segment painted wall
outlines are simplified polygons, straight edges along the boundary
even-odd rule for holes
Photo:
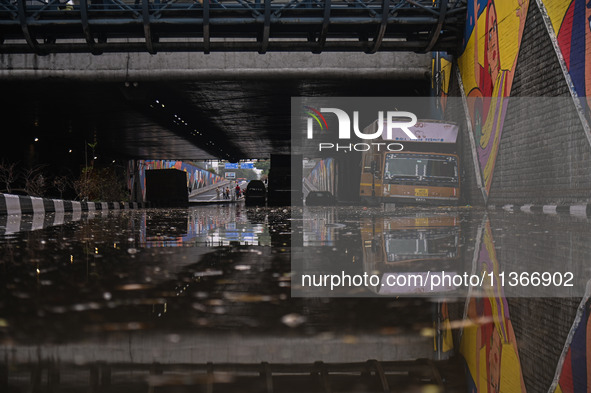
[[[475,205],[582,203],[591,201],[591,134],[585,130],[591,120],[591,0],[473,0],[468,3],[467,22],[462,48],[454,59],[446,54],[436,54],[433,59],[433,95],[440,97],[440,107],[445,108],[447,97],[464,95],[474,143],[468,140],[468,127],[464,127],[462,151],[466,171],[481,177],[481,189],[477,189],[478,178],[468,182],[465,194],[470,196],[466,202]],[[552,97],[565,96],[568,108],[561,104],[560,110],[549,101],[538,107],[525,103],[523,97]],[[581,111],[575,104],[573,98],[580,102]],[[471,159],[473,152],[477,160]]]
[[[563,58],[578,97],[581,97],[588,119],[591,108],[591,0],[543,0],[545,6]]]
[[[465,170],[481,174],[486,201],[490,205],[529,203],[582,203],[591,201],[591,145],[585,131],[585,124],[572,99],[578,97],[584,112],[582,118],[591,121],[591,0],[543,0],[538,1],[501,0],[469,2],[468,20],[462,49],[454,59],[440,55],[433,58],[433,93],[440,98],[440,106],[445,107],[447,97],[465,95],[469,119],[473,132],[478,168],[473,168],[468,138],[462,141]],[[578,319],[567,339],[568,329],[572,323],[570,299],[505,299],[501,291],[484,299],[468,301],[467,316],[472,321],[493,321],[465,329],[460,344],[460,351],[465,358],[471,391],[523,391],[526,385],[530,391],[591,392],[591,362],[586,358],[591,351],[591,303],[587,297],[581,304]],[[534,260],[537,255],[513,250],[530,249],[524,245],[525,236],[514,239],[497,238],[496,246],[506,254],[498,256],[502,260]],[[498,262],[488,224],[483,233],[478,261],[481,269],[494,268]],[[514,98],[563,96],[571,105],[565,112],[549,107],[531,108]],[[558,249],[563,241],[571,241],[579,235],[576,229],[562,238],[530,240],[538,244],[536,254]],[[572,262],[560,254],[557,259],[576,267],[586,263],[576,259],[579,251],[575,250]],[[540,351],[540,346],[551,341],[552,350]],[[537,133],[527,127],[532,122],[539,127]],[[450,61],[451,72],[444,71]],[[479,191],[469,194],[478,197]],[[570,84],[576,95],[572,97]],[[468,135],[465,126],[462,134]]]
[[[469,111],[483,183],[487,196],[490,191],[496,161],[508,105],[506,98],[510,96],[529,3],[529,0],[476,0],[469,3],[464,46],[463,50],[457,61],[462,78],[462,87],[467,98]]]
[[[335,192],[335,184],[334,171],[335,163],[333,158],[328,158],[319,161],[308,175],[307,180],[315,186],[317,190],[322,191],[330,191],[334,196]]]
[[[225,179],[195,166],[182,161],[170,160],[139,160],[139,175],[142,195],[145,201],[145,171],[155,169],[177,169],[187,173],[187,188],[193,190],[214,184]],[[129,162],[131,166],[128,170],[130,174],[133,174],[133,162]],[[131,190],[133,182],[133,178],[131,175],[129,186]]]

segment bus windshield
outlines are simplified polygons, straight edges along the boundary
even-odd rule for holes
[[[386,155],[384,171],[384,180],[401,180],[408,179],[423,180],[427,181],[431,180],[435,181],[439,180],[449,182],[456,182],[458,177],[457,158],[453,156],[422,154],[398,154],[392,153]]]

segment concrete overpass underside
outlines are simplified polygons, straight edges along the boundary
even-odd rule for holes
[[[288,153],[290,148],[290,99],[297,96],[407,96],[428,95],[430,56],[409,53],[347,54],[216,54],[175,53],[158,55],[134,54],[93,56],[88,54],[53,55],[42,57],[31,55],[0,55],[0,82],[5,93],[0,98],[0,109],[5,126],[16,143],[2,144],[2,157],[35,161],[35,156],[52,154],[58,161],[69,155],[79,163],[80,154],[91,154],[85,147],[96,142],[93,154],[102,159],[150,158],[155,159],[214,159],[266,158],[273,153]]]

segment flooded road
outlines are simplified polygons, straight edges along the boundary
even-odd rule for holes
[[[591,225],[586,217],[459,209],[400,209],[388,211],[358,207],[316,208],[247,208],[240,204],[179,209],[99,212],[95,214],[0,217],[0,391],[368,391],[535,391],[587,391],[587,363],[589,302],[586,288],[589,272]],[[436,275],[449,275],[449,284],[432,285]],[[318,285],[318,277],[328,277],[328,285]],[[355,276],[369,279],[355,286]],[[489,282],[469,282],[472,275]],[[466,275],[468,285],[453,278]]]

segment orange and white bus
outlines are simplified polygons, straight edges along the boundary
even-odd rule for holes
[[[457,137],[459,127],[453,123],[434,120],[419,120],[410,130],[418,139],[413,140],[400,130],[393,130],[390,139],[386,139],[386,131],[382,135],[383,143],[372,143],[369,149],[362,154],[362,166],[360,184],[360,201],[367,204],[388,203],[457,205],[460,198],[460,159],[457,153]],[[374,133],[377,128],[377,120],[365,129],[363,133]]]

